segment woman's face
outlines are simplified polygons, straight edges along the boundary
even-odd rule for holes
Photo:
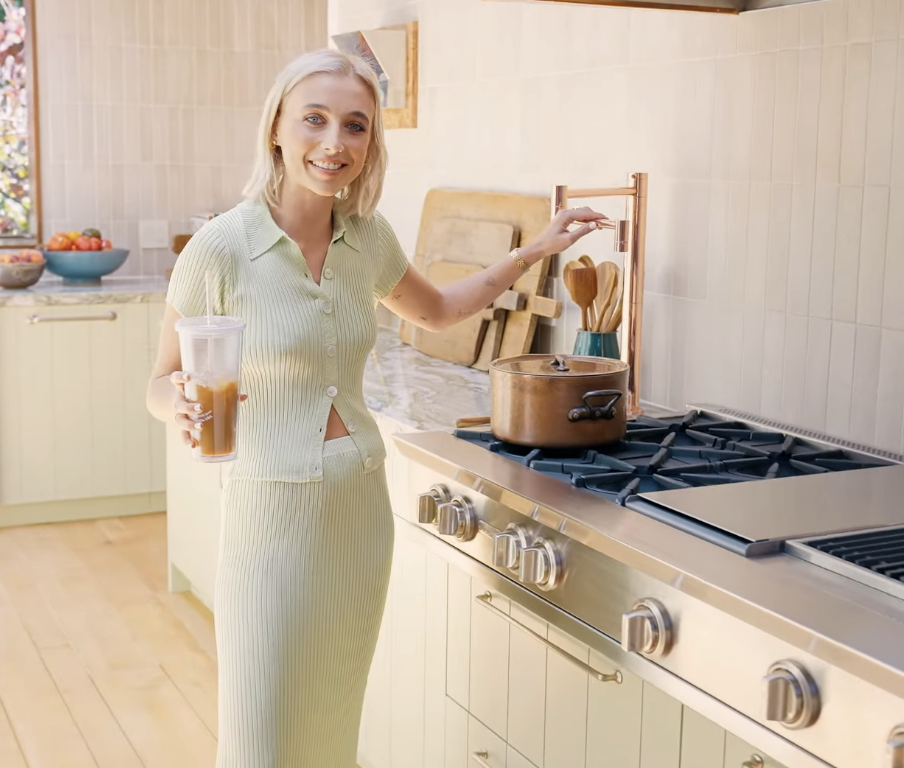
[[[371,135],[375,106],[373,97],[367,86],[356,77],[321,73],[306,78],[294,87],[284,99],[273,137],[281,149],[285,172],[285,182],[305,187],[319,195],[331,197],[350,184],[363,170]]]

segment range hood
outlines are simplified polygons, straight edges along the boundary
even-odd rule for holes
[[[530,2],[563,3],[587,5],[646,8],[651,9],[715,13],[734,14],[788,5],[795,5],[819,0],[527,0]]]

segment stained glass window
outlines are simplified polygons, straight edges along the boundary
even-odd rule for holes
[[[37,175],[33,56],[31,0],[0,0],[0,245],[17,246],[37,243],[39,236],[37,201]]]

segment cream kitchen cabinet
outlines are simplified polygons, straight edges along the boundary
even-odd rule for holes
[[[737,768],[782,768],[765,755],[630,672],[618,668],[612,660],[493,588],[491,578],[481,579],[482,567],[409,523],[397,519],[396,553],[387,614],[368,688],[359,757],[361,768],[394,768],[416,766],[451,768]],[[589,670],[619,678],[605,683]]]
[[[7,525],[165,510],[165,466],[164,429],[147,414],[144,395],[155,356],[163,303],[136,303],[0,307],[0,524]]]

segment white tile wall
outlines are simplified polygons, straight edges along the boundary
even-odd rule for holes
[[[189,217],[198,212],[224,210],[237,202],[252,160],[253,135],[262,101],[273,77],[285,63],[306,50],[326,45],[326,0],[169,0],[42,0],[36,4],[43,202],[43,226],[46,233],[97,226],[118,245],[131,249],[129,260],[117,274],[162,274],[176,259],[169,249],[140,250],[138,238],[140,220],[167,220],[170,236],[187,231]]]
[[[484,0],[330,0],[331,32],[418,18],[421,26],[420,128],[389,132],[390,166],[382,207],[411,251],[414,247],[423,196],[434,185],[548,194],[552,185],[620,185],[632,170],[651,174],[643,395],[672,406],[710,399],[896,450],[904,450],[904,18],[901,0],[830,0],[730,17],[646,10]],[[538,335],[541,345],[570,350],[578,314],[567,307],[559,321]],[[587,237],[576,250],[597,259],[612,258],[609,234]],[[622,213],[621,201],[592,201],[609,216]]]

